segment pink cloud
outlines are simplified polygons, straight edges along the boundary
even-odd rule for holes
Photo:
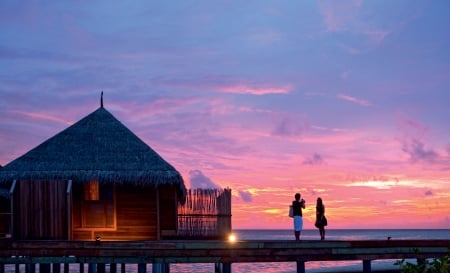
[[[281,34],[278,32],[273,30],[269,30],[261,33],[259,32],[255,34],[251,35],[250,35],[249,39],[261,45],[268,45],[281,40]]]
[[[359,13],[362,1],[360,0],[356,0],[352,1],[319,1],[319,7],[323,17],[323,21],[328,31],[332,32],[336,32],[344,30],[349,23],[356,18]]]
[[[219,87],[220,92],[226,93],[241,94],[261,95],[276,94],[286,94],[290,93],[291,88],[286,86],[282,87],[256,87],[245,85],[231,85],[229,86]]]
[[[36,120],[41,120],[54,122],[59,123],[65,125],[72,125],[73,123],[73,121],[69,121],[65,119],[55,116],[44,114],[36,112],[15,111],[14,111],[11,112],[14,113],[22,115],[30,118]]]
[[[337,98],[347,101],[357,104],[361,106],[370,106],[370,104],[367,100],[359,99],[355,97],[343,94],[339,94],[338,93]]]
[[[384,40],[391,32],[392,31],[378,30],[368,30],[363,33],[366,35],[377,45],[381,44]]]

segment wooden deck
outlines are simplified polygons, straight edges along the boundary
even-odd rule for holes
[[[4,271],[4,264],[20,264],[33,265],[64,264],[126,264],[139,264],[138,271],[142,273],[146,270],[144,265],[153,263],[153,272],[167,272],[168,264],[179,263],[213,263],[220,266],[220,272],[231,272],[231,264],[247,262],[251,263],[266,262],[297,262],[297,272],[305,272],[305,262],[316,261],[359,260],[363,262],[364,272],[371,272],[370,261],[382,259],[393,259],[414,258],[419,259],[444,257],[450,255],[450,240],[372,240],[350,241],[294,241],[260,240],[230,242],[226,241],[103,241],[99,242],[91,241],[0,241],[0,273]],[[42,266],[40,272],[44,269],[48,267]]]

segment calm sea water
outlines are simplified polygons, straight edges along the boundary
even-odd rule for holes
[[[450,230],[428,230],[421,229],[399,230],[331,230],[327,230],[326,239],[331,240],[363,240],[367,239],[374,240],[384,240],[388,237],[392,237],[392,239],[450,239]],[[232,264],[232,273],[296,273],[296,262],[284,262],[282,263],[240,263]],[[351,273],[358,272],[362,272],[362,261],[339,261],[337,262],[307,262],[305,265],[307,273],[336,272],[347,272]],[[294,235],[292,230],[233,230],[238,240],[294,240]],[[214,264],[170,264],[170,273],[192,272],[199,273],[209,273],[214,272]],[[381,260],[372,262],[372,271],[398,269],[399,267],[394,265],[395,260]],[[320,240],[318,230],[304,230],[301,235],[301,239],[306,240]],[[137,273],[137,265],[127,265],[126,273]],[[71,272],[77,273],[77,265],[71,265]],[[8,267],[6,273],[14,273],[13,267]],[[152,268],[149,264],[146,272],[152,272]],[[21,272],[25,272],[25,268],[21,268]],[[85,272],[88,272],[86,267]]]

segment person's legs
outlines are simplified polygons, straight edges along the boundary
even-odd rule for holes
[[[320,227],[319,229],[321,238],[321,240],[324,240],[325,238],[325,231],[324,227]]]
[[[299,217],[299,221],[298,234],[298,240],[300,240],[301,233],[303,226],[303,219],[300,215]]]
[[[300,240],[300,236],[303,224],[303,221],[301,216],[294,216],[294,228],[295,240]]]

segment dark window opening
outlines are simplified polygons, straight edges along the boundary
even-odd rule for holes
[[[96,181],[80,185],[74,189],[74,194],[73,198],[74,202],[74,207],[73,222],[74,228],[83,229],[114,229],[116,225],[115,194],[115,189],[113,184],[101,184]]]

